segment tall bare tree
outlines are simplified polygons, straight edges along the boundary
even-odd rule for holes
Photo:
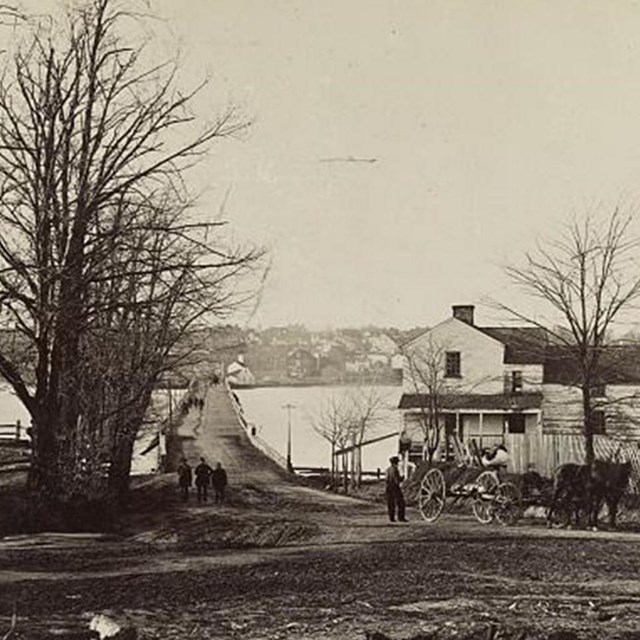
[[[419,404],[420,425],[423,437],[423,459],[432,462],[434,456],[440,447],[442,411],[447,390],[445,376],[446,347],[436,342],[429,336],[425,344],[418,348],[403,346],[401,351],[405,361],[405,368],[409,382],[413,387],[416,394],[426,394],[426,401]]]
[[[612,364],[607,357],[610,350],[607,340],[616,323],[632,310],[640,297],[640,270],[638,266],[639,241],[632,229],[632,216],[615,209],[609,216],[589,215],[568,225],[560,237],[539,243],[536,250],[527,254],[524,265],[507,267],[507,273],[512,281],[535,300],[542,303],[551,314],[525,314],[505,304],[499,306],[517,318],[547,330],[556,356],[562,359],[572,374],[570,382],[580,389],[582,398],[583,428],[587,464],[592,464],[594,459],[594,413],[601,405],[593,392],[606,381],[606,368]]]
[[[376,431],[384,416],[384,409],[388,400],[382,388],[375,386],[356,387],[347,394],[349,442],[352,448],[352,485],[359,487],[362,482],[362,447],[366,439]]]
[[[331,444],[332,460],[332,476],[338,476],[334,461],[336,452],[343,451],[343,464],[342,468],[343,482],[346,491],[350,480],[351,485],[355,487],[360,486],[362,479],[362,446],[368,436],[374,433],[384,417],[384,411],[388,398],[382,389],[376,386],[364,387],[358,386],[330,396],[311,421],[314,430]]]
[[[196,92],[182,94],[175,89],[176,66],[171,62],[145,66],[142,46],[131,46],[119,38],[120,24],[132,16],[125,0],[90,0],[70,12],[65,23],[39,20],[6,67],[0,85],[0,298],[5,318],[12,322],[35,354],[31,377],[4,351],[0,351],[0,374],[7,379],[33,418],[33,460],[29,484],[43,502],[57,503],[75,493],[88,465],[86,451],[96,452],[95,433],[110,432],[115,420],[127,437],[112,442],[111,458],[130,457],[131,437],[145,410],[153,384],[164,368],[172,346],[197,319],[229,309],[237,280],[258,258],[258,252],[232,249],[219,236],[221,222],[204,223],[192,214],[183,174],[213,142],[241,133],[248,124],[229,109],[210,124],[196,128],[189,106]],[[124,409],[132,424],[122,427]],[[118,466],[120,475],[127,466],[126,461]]]

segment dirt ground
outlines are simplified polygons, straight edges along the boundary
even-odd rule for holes
[[[234,488],[227,506],[179,504],[171,478],[159,478],[139,486],[132,509],[115,534],[48,534],[8,536],[0,540],[0,638],[10,628],[13,611],[17,620],[10,638],[88,638],[89,618],[100,612],[137,628],[139,638],[230,638],[333,639],[520,638],[640,638],[640,538],[637,533],[547,530],[541,523],[527,520],[509,528],[479,524],[466,514],[444,515],[436,524],[427,524],[410,508],[408,524],[391,524],[385,519],[383,504],[359,501],[296,486],[266,487],[250,485]]]

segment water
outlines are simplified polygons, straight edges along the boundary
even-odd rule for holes
[[[298,467],[330,467],[331,460],[329,443],[316,433],[312,426],[313,419],[331,397],[342,398],[347,394],[353,393],[354,387],[337,387],[319,386],[315,387],[285,387],[242,389],[236,390],[248,421],[255,424],[261,437],[285,457],[287,446],[287,411],[282,407],[288,403],[296,406],[291,411],[292,437],[292,463]],[[383,405],[376,423],[365,439],[373,438],[390,433],[398,434],[401,413],[396,409],[401,393],[401,387],[376,387],[383,399]],[[386,468],[390,456],[397,453],[397,438],[390,438],[363,448],[363,469],[369,471]],[[0,385],[0,424],[14,424],[18,419],[25,427],[30,424],[29,414],[17,398],[6,385]],[[157,466],[157,448],[144,456],[134,455],[133,470],[135,474],[152,472]],[[167,411],[167,392],[155,392],[154,397],[154,412],[162,418]],[[141,433],[135,448],[136,454],[144,448],[155,434],[155,429]],[[173,404],[177,405],[180,393],[174,391]]]
[[[357,392],[353,387],[340,387],[319,386],[315,387],[285,387],[238,389],[236,392],[241,402],[248,421],[256,426],[259,435],[285,457],[287,449],[288,412],[284,405],[291,404],[295,407],[291,411],[291,440],[292,462],[295,467],[331,467],[331,445],[314,431],[312,424],[314,419],[331,398],[341,398]],[[365,436],[365,440],[391,433],[398,434],[401,417],[397,407],[401,394],[401,387],[384,386],[375,388],[382,399],[382,408],[374,426]],[[388,458],[397,453],[398,440],[394,437],[363,447],[362,459],[364,471],[374,471],[388,466]]]
[[[24,427],[30,426],[30,416],[24,406],[17,397],[6,384],[0,384],[0,424],[15,424],[18,419]]]
[[[139,454],[153,441],[157,433],[157,424],[168,414],[168,396],[166,391],[157,391],[153,393],[151,415],[157,418],[157,422],[147,426],[145,430],[141,431],[136,441],[134,449],[134,457],[132,463],[132,475],[145,474],[155,472],[158,466],[158,448],[154,449],[144,455]],[[7,384],[0,384],[0,425],[14,425],[18,419],[24,428],[30,426],[30,415],[14,393]],[[173,390],[172,399],[174,410],[184,392],[183,390]],[[1,436],[12,438],[15,432],[9,429],[0,429]]]

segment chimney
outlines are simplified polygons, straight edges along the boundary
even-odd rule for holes
[[[472,326],[474,325],[474,305],[453,305],[452,309],[453,313],[453,317]]]

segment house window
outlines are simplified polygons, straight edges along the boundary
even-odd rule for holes
[[[513,434],[525,434],[525,415],[522,413],[510,413],[507,417],[507,429],[508,433]]]
[[[446,354],[445,373],[445,377],[461,377],[461,361],[460,352],[455,351],[447,351]]]
[[[598,409],[600,410],[593,410],[591,416],[591,427],[593,435],[604,435],[606,432],[606,421],[605,414],[604,410]]]
[[[591,387],[591,397],[596,398],[604,398],[606,395],[605,389],[605,385],[603,384],[596,384]]]
[[[511,392],[515,394],[522,392],[523,384],[522,371],[516,370],[511,372]]]

